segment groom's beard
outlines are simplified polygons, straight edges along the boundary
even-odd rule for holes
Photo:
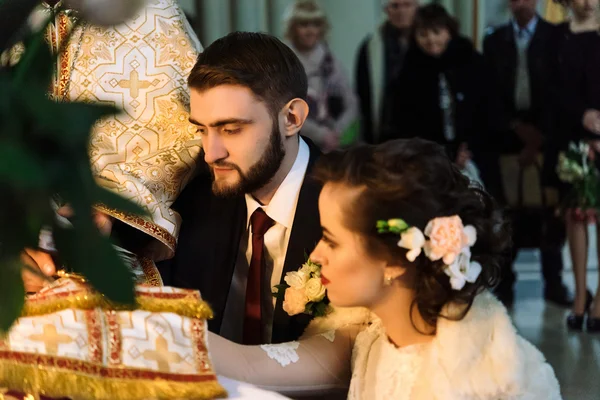
[[[276,174],[281,166],[285,155],[285,151],[278,127],[274,123],[275,126],[273,130],[267,147],[260,160],[250,167],[246,173],[242,172],[241,168],[235,164],[223,161],[219,161],[210,165],[211,172],[213,179],[212,189],[214,194],[219,197],[233,197],[257,191],[269,183]],[[215,167],[232,168],[238,173],[239,178],[237,182],[233,184],[216,180],[213,168]]]

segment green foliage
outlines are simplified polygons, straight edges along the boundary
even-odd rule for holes
[[[319,302],[311,302],[307,303],[304,313],[316,317],[323,317],[327,315],[331,312],[331,308],[329,306],[329,301],[327,298],[323,301]]]
[[[282,284],[278,285],[274,286],[275,291],[272,292],[273,297],[279,300],[283,301],[285,296],[285,292],[290,286],[286,284]]]
[[[4,332],[8,330],[12,324],[19,316],[24,303],[25,296],[25,292],[21,276],[20,259],[0,259],[0,332]]]
[[[93,206],[100,204],[127,212],[141,215],[145,213],[142,208],[98,186],[92,173],[88,152],[91,128],[97,120],[117,112],[113,107],[79,103],[55,102],[47,97],[56,61],[44,39],[43,30],[24,39],[26,50],[18,64],[13,68],[0,67],[0,174],[0,284],[0,332],[6,331],[20,314],[24,299],[20,255],[25,248],[36,248],[42,227],[52,227],[60,260],[72,271],[84,275],[93,286],[114,302],[126,304],[134,304],[133,277],[117,254],[108,238],[101,236],[93,221]],[[57,223],[51,201],[58,197],[72,208],[76,217],[72,222],[72,228],[61,227]]]

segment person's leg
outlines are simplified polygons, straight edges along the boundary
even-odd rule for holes
[[[590,317],[597,319],[600,318],[600,272],[598,276],[599,281],[595,296],[591,308]],[[596,223],[596,238],[597,254],[599,266],[600,266],[600,227],[598,221]]]
[[[542,243],[540,248],[541,258],[542,273],[544,280],[544,298],[549,301],[561,306],[568,307],[572,306],[573,301],[566,287],[563,282],[562,274],[564,262],[563,262],[562,249],[566,240],[566,229],[564,221],[552,215],[548,215],[543,234]]]
[[[595,296],[591,304],[587,320],[586,328],[588,333],[600,333],[600,272],[599,274],[599,282],[597,291]],[[596,243],[597,249],[597,255],[599,264],[600,266],[600,228],[598,218],[596,218],[596,231],[597,239]]]
[[[587,264],[588,239],[587,222],[579,220],[573,217],[572,212],[568,211],[566,221],[567,229],[567,235],[572,263],[572,267],[575,279],[575,297],[572,310],[574,315],[579,316],[583,315],[585,311],[587,299],[587,284],[586,280]]]

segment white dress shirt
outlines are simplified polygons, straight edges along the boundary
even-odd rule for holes
[[[299,138],[299,150],[295,161],[290,171],[276,192],[268,205],[261,205],[253,196],[246,194],[247,215],[246,230],[241,240],[233,278],[226,305],[220,335],[235,342],[241,343],[243,339],[243,327],[245,311],[245,298],[248,273],[252,252],[252,239],[250,221],[252,215],[257,208],[263,208],[264,212],[276,223],[264,234],[264,242],[265,250],[264,257],[266,269],[262,286],[263,290],[262,299],[262,318],[265,325],[263,343],[271,343],[273,316],[276,299],[272,297],[272,287],[280,283],[300,191],[307,170],[310,154],[308,146],[304,140]]]

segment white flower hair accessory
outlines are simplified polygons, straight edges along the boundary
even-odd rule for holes
[[[434,218],[427,224],[423,232],[416,227],[411,227],[403,219],[391,219],[387,221],[381,220],[377,222],[378,232],[382,234],[391,233],[399,235],[400,239],[397,246],[408,250],[406,256],[408,260],[413,263],[422,252],[432,261],[442,260],[446,267],[443,271],[449,276],[451,287],[455,290],[461,290],[467,282],[474,283],[483,269],[479,263],[471,260],[471,247],[475,244],[477,237],[475,228],[471,225],[464,226],[461,219],[458,215]]]

